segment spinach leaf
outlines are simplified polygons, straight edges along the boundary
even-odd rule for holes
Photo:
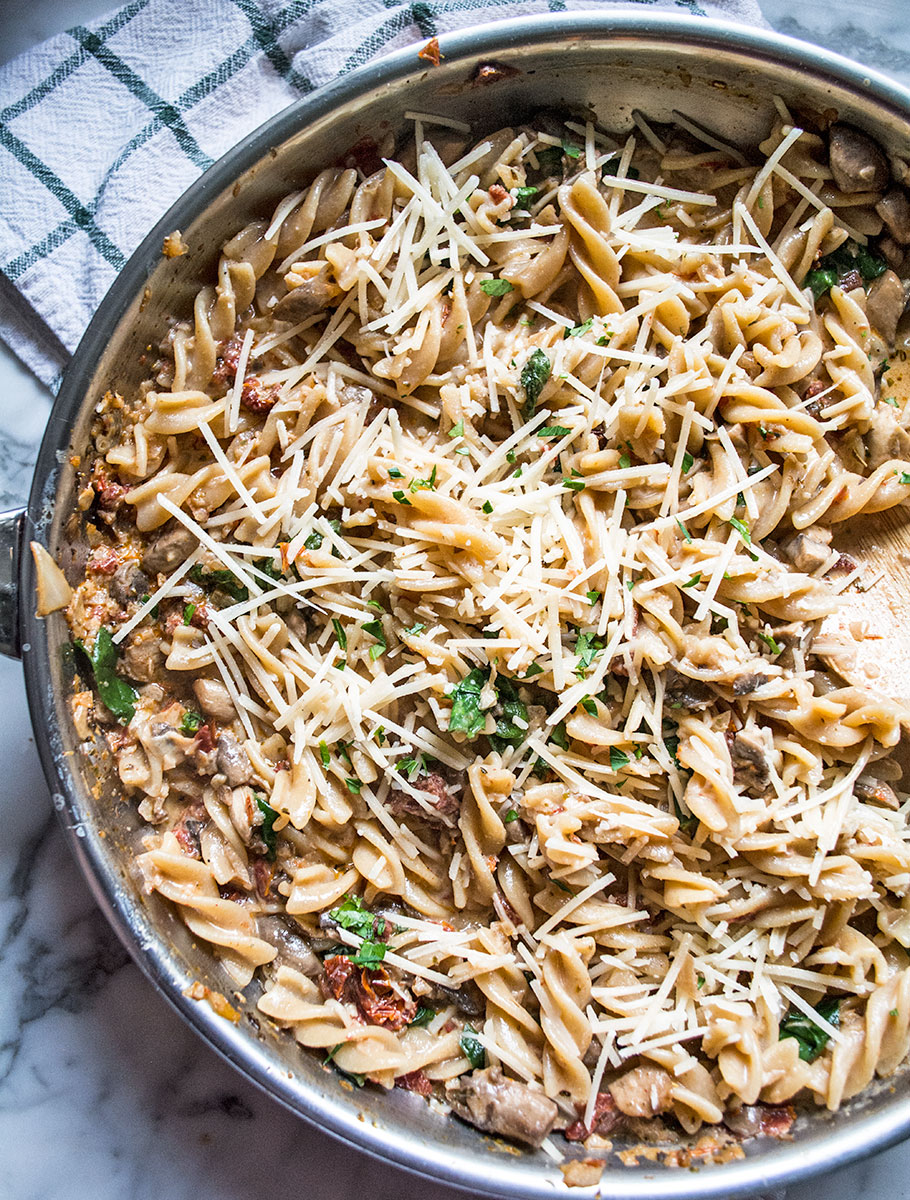
[[[803,283],[803,287],[810,287],[816,302],[851,271],[857,271],[865,285],[883,274],[887,269],[887,262],[881,257],[852,239],[847,239],[842,245],[819,261],[818,266],[808,273]]]
[[[97,632],[91,653],[88,657],[91,664],[99,697],[104,704],[122,725],[126,725],[133,718],[138,695],[135,689],[116,673],[118,652],[108,629],[102,625]],[[76,643],[83,649],[81,643]]]
[[[476,1031],[472,1025],[466,1024],[459,1044],[463,1053],[473,1068],[482,1068],[485,1063],[485,1049],[476,1037]]]
[[[603,641],[592,632],[586,632],[578,631],[575,651],[579,661],[574,673],[579,676],[583,676],[593,663],[598,652],[603,649]]]
[[[189,578],[209,594],[220,591],[226,593],[234,602],[241,602],[249,599],[249,593],[247,587],[241,583],[232,572],[226,569],[204,570],[201,564],[197,563],[188,571]]]
[[[613,745],[610,749],[610,766],[612,771],[617,772],[628,764],[630,761],[629,755]]]
[[[526,400],[525,405],[525,416],[529,420],[533,415],[540,395],[551,374],[551,366],[549,358],[541,349],[537,348],[532,353],[522,369],[520,377],[521,386],[525,389]]]
[[[449,724],[449,731],[465,732],[471,739],[484,730],[486,722],[486,716],[480,709],[481,694],[490,673],[475,667],[454,688],[450,695],[452,702],[452,708]]]
[[[496,729],[490,740],[494,748],[500,752],[510,745],[516,746],[521,744],[527,736],[528,714],[525,704],[521,701],[511,680],[500,675],[497,680],[496,688],[500,712],[496,720]]]
[[[267,848],[266,857],[268,861],[274,862],[277,854],[277,833],[274,828],[274,824],[279,814],[259,794],[254,794],[257,805],[263,816],[263,821],[259,829],[260,835]]]
[[[436,1016],[436,1009],[420,1004],[414,1017],[409,1023],[409,1026],[424,1027]]]
[[[799,1058],[809,1063],[814,1062],[823,1052],[831,1036],[817,1025],[807,1015],[791,1007],[779,1027],[779,1040],[791,1037],[799,1042]],[[835,1027],[839,1026],[839,999],[827,996],[815,1008],[819,1016]]]
[[[539,166],[540,172],[545,176],[560,173],[563,155],[563,151],[561,147],[549,145],[543,148],[538,148],[534,150]]]

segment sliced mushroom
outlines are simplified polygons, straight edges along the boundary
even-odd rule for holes
[[[253,771],[249,757],[234,735],[229,731],[223,731],[219,736],[216,744],[217,748],[216,763],[217,770],[224,775],[229,785],[235,787],[248,783],[252,779]]]
[[[901,281],[896,273],[889,269],[871,283],[867,295],[866,310],[870,323],[888,345],[893,346],[896,336],[898,322],[906,305],[906,298]]]
[[[161,676],[164,658],[158,637],[151,628],[141,628],[134,634],[124,649],[121,662],[124,674],[130,679],[139,682],[153,682]]]
[[[111,595],[124,607],[149,591],[149,578],[134,562],[126,562],[117,568],[111,580],[110,587]]]
[[[156,574],[160,572],[170,572],[186,559],[196,548],[197,540],[191,532],[180,525],[163,533],[153,541],[144,553],[141,563],[143,569],[150,574]]]
[[[609,1085],[609,1090],[619,1110],[628,1116],[640,1118],[649,1118],[665,1111],[670,1107],[672,1096],[672,1080],[667,1071],[654,1065],[646,1064],[632,1069]]]
[[[274,306],[272,313],[276,318],[296,323],[328,308],[340,296],[340,288],[328,277],[329,266],[325,263],[316,274],[305,280],[291,291]]]
[[[733,737],[730,749],[734,780],[737,786],[751,795],[758,797],[766,795],[770,787],[770,766],[766,747],[759,729],[743,729]]]
[[[882,219],[892,238],[903,246],[910,244],[910,200],[903,189],[894,187],[887,192],[875,207],[876,212]]]
[[[849,193],[884,190],[890,180],[890,172],[887,160],[879,145],[866,134],[855,127],[838,121],[831,126],[829,133],[829,162],[836,185],[842,192]]]
[[[446,1098],[456,1114],[483,1131],[500,1134],[536,1147],[540,1146],[555,1124],[559,1110],[553,1100],[521,1083],[504,1076],[500,1067],[493,1067],[451,1080],[446,1086]]]
[[[827,562],[831,555],[830,548],[823,542],[804,533],[799,533],[781,546],[781,550],[789,562],[800,572],[811,573],[817,570]]]
[[[220,680],[200,678],[193,683],[193,691],[202,712],[206,715],[224,722],[228,722],[234,720],[237,714],[233,701],[228,690]]]
[[[668,706],[674,709],[686,709],[692,711],[697,711],[705,708],[712,703],[715,697],[711,688],[704,682],[685,676],[672,669],[667,673],[665,691],[665,699]]]

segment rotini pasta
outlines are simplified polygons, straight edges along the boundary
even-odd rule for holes
[[[96,697],[76,695],[79,726],[107,737],[121,781],[149,827],[138,869],[243,988],[258,974],[258,1011],[353,1080],[412,1089],[486,1130],[539,1146],[556,1129],[572,1142],[649,1123],[670,1139],[725,1122],[732,1132],[787,1131],[794,1099],[834,1108],[901,1064],[910,1043],[910,800],[890,786],[901,774],[890,756],[910,715],[852,671],[843,645],[818,629],[860,570],[835,549],[839,524],[910,501],[910,415],[888,376],[906,289],[905,243],[884,228],[860,158],[882,153],[856,129],[801,129],[783,107],[766,141],[749,156],[701,145],[687,124],[622,138],[550,115],[477,141],[449,120],[445,140],[413,142],[374,174],[330,168],[225,245],[214,280],[165,337],[154,373],[137,395],[104,397],[80,500],[92,548],[67,613]]]

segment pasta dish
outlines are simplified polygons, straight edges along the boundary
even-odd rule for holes
[[[80,681],[71,702],[79,737],[110,750],[122,788],[148,826],[135,869],[212,951],[253,1008],[354,1084],[405,1088],[482,1129],[563,1157],[565,1140],[603,1146],[611,1133],[660,1141],[721,1126],[737,1137],[788,1133],[796,1100],[834,1108],[900,1066],[910,1043],[910,858],[908,804],[893,757],[907,713],[853,666],[860,630],[837,626],[839,595],[875,582],[835,546],[844,523],[910,500],[910,436],[895,373],[910,230],[905,166],[847,123],[814,129],[780,103],[763,143],[744,152],[686,120],[654,125],[639,113],[630,134],[551,112],[479,139],[459,121],[417,112],[405,146],[364,144],[228,241],[190,316],[163,331],[141,390],[100,400],[78,500],[91,551],[67,607]]]

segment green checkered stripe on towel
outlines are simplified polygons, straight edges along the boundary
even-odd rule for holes
[[[295,99],[390,50],[489,19],[567,10],[643,7],[710,15],[758,16],[754,0],[631,0],[615,5],[586,0],[434,0],[406,5],[386,0],[294,0],[289,4],[258,0],[135,0],[106,19],[62,34],[0,70],[0,299],[0,335],[45,382],[56,389],[61,372],[104,294],[146,232],[189,184],[241,138]]]

